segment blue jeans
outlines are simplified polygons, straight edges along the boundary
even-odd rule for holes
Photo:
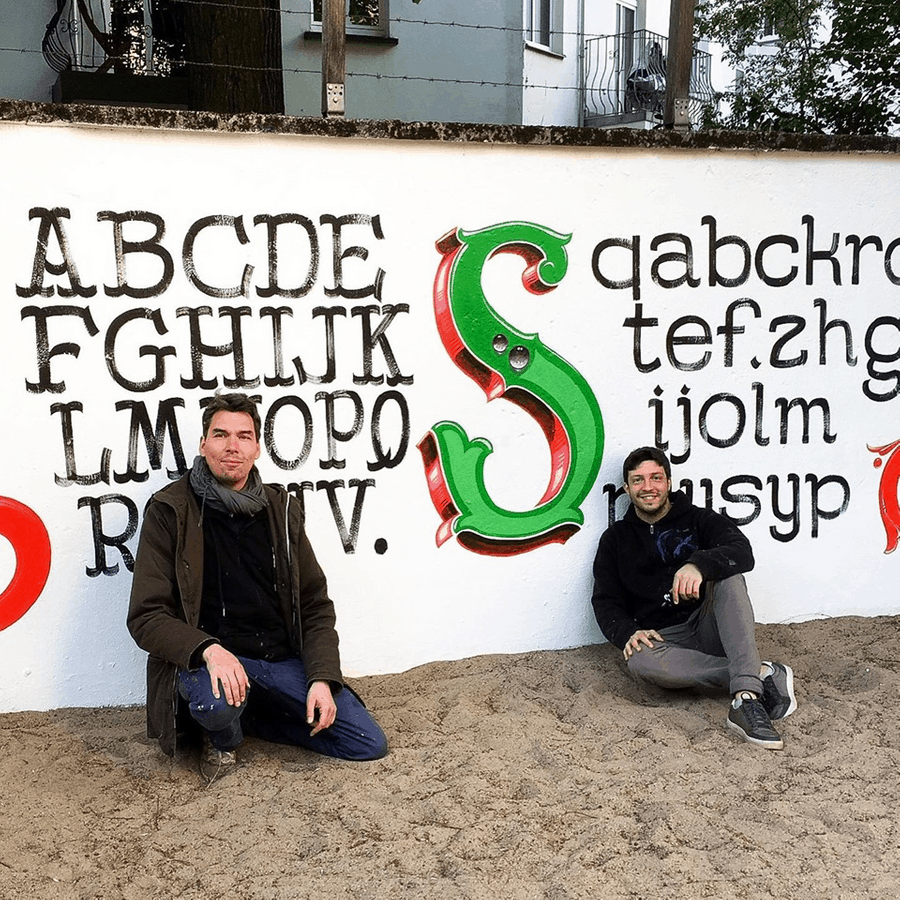
[[[300,746],[326,756],[357,761],[378,759],[387,754],[387,740],[382,730],[356,695],[346,687],[334,696],[337,712],[334,724],[310,738],[311,725],[306,722],[307,679],[302,661],[296,658],[273,662],[238,657],[248,676],[251,686],[243,705],[229,706],[220,687],[220,698],[214,698],[207,668],[180,671],[178,679],[178,692],[187,703],[192,718],[208,733],[212,745],[221,750],[232,750],[242,742],[245,732],[271,742]]]

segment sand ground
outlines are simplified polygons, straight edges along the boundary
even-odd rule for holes
[[[795,668],[799,708],[782,726],[786,749],[768,752],[742,742],[724,727],[725,697],[641,689],[629,679],[618,651],[608,645],[434,663],[403,673],[354,681],[389,736],[391,753],[377,763],[355,764],[321,758],[302,750],[247,740],[238,771],[207,787],[199,776],[195,754],[168,759],[145,737],[143,708],[73,709],[0,715],[0,900],[94,900],[351,898],[355,900],[582,898],[785,898],[894,898],[900,888],[900,743],[896,705],[900,695],[900,617],[846,617],[758,628],[762,657],[787,661]]]

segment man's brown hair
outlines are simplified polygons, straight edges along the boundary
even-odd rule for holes
[[[671,467],[669,461],[664,452],[655,447],[645,446],[636,449],[629,453],[623,464],[623,483],[628,483],[628,474],[638,468],[642,463],[650,461],[659,464],[663,469],[666,475],[667,479],[671,480]]]
[[[202,419],[202,437],[207,438],[211,421],[217,412],[247,413],[251,417],[254,427],[256,440],[260,441],[261,427],[261,421],[256,400],[246,394],[238,392],[231,393],[217,393],[209,399],[203,410]]]

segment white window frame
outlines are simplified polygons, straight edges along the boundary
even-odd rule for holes
[[[378,0],[378,25],[352,24],[349,17],[349,0],[345,0],[348,10],[346,26],[346,33],[355,35],[385,37],[390,37],[389,18],[389,0]],[[311,31],[322,32],[322,20],[315,18],[315,6],[311,0],[310,7]],[[321,1],[324,6],[324,0]]]
[[[563,55],[563,12],[564,0],[524,0],[524,29],[525,43],[529,46],[559,55]]]
[[[624,94],[626,87],[626,81],[635,63],[635,35],[638,30],[638,11],[635,3],[618,0],[615,5],[617,46],[616,51],[619,82],[619,90]],[[630,19],[630,28],[626,28],[626,19]]]
[[[616,34],[633,33],[642,30],[639,25],[639,13],[636,2],[627,2],[627,0],[617,0],[616,5]],[[626,32],[624,19],[629,12],[631,17],[631,28],[630,32]]]
[[[778,40],[779,36],[777,28],[775,23],[775,19],[773,15],[766,15],[763,19],[762,33],[759,38],[759,42],[770,42]]]

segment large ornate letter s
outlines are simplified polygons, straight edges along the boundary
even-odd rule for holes
[[[558,285],[567,271],[566,245],[571,237],[531,223],[509,222],[470,233],[457,228],[436,243],[441,256],[434,287],[435,317],[444,348],[460,369],[481,386],[490,401],[502,397],[520,406],[539,423],[550,448],[551,468],[548,486],[537,506],[524,512],[502,509],[492,501],[485,486],[483,469],[493,446],[484,438],[469,439],[463,428],[453,421],[435,424],[418,445],[423,457],[431,498],[442,519],[436,538],[439,546],[455,534],[459,542],[472,551],[490,555],[516,555],[553,542],[564,542],[580,529],[584,519],[580,506],[596,480],[602,456],[604,437],[602,415],[591,388],[581,374],[533,334],[525,334],[501,318],[489,304],[482,290],[482,271],[487,261],[498,253],[515,253],[526,261],[522,282],[529,292],[542,295]]]

